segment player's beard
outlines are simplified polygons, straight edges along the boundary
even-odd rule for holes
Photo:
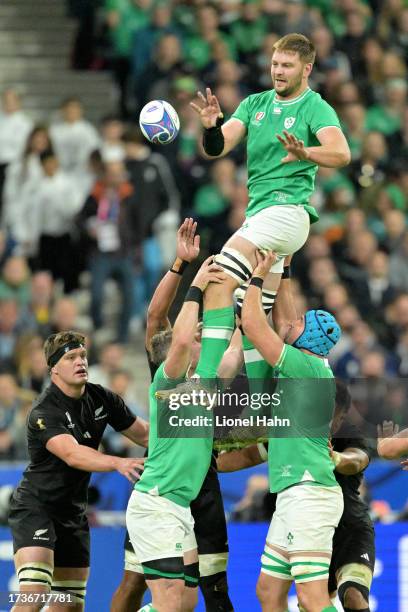
[[[302,76],[303,71],[299,73],[297,79],[291,82],[293,83],[289,83],[285,89],[281,90],[276,90],[278,95],[283,98],[286,98],[290,96],[295,92],[301,87],[303,75]],[[275,81],[276,79],[274,77],[273,82],[275,88]]]

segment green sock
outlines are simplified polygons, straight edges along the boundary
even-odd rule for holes
[[[234,330],[235,319],[233,305],[226,307],[204,311],[201,349],[200,358],[195,372],[203,379],[215,379],[217,375],[217,371],[225,351],[228,347]]]
[[[245,367],[247,376],[251,385],[251,380],[262,379],[272,376],[273,371],[273,367],[268,363],[254,346],[252,342],[244,335],[242,335],[242,343],[244,354]]]

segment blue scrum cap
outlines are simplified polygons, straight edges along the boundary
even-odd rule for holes
[[[305,327],[301,334],[293,344],[294,348],[305,349],[319,356],[326,356],[338,341],[341,335],[341,329],[334,316],[329,312],[322,310],[310,310],[305,313]]]

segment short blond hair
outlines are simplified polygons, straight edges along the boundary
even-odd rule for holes
[[[316,55],[316,51],[312,42],[304,35],[297,33],[290,33],[279,39],[273,46],[274,51],[281,51],[293,53],[298,53],[301,61],[305,63],[314,63]]]

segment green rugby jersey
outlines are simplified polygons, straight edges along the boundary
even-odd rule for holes
[[[329,455],[328,444],[330,425],[335,403],[335,382],[332,371],[327,361],[303,352],[289,345],[285,345],[275,371],[278,378],[278,386],[281,396],[280,407],[274,411],[274,415],[289,419],[291,425],[275,427],[270,430],[268,453],[269,479],[271,492],[279,492],[291,486],[299,484],[307,484],[325,486],[338,486],[334,474],[334,465]]]
[[[173,389],[178,382],[183,382],[185,378],[177,380],[167,378],[164,371],[164,364],[161,364],[155,375],[149,391],[149,424],[148,457],[146,461],[144,470],[139,481],[135,485],[135,489],[138,491],[164,497],[181,506],[188,507],[193,499],[197,497],[209,468],[211,459],[213,440],[211,433],[205,438],[187,438],[177,437],[181,431],[175,432],[175,437],[168,438],[160,437],[158,429],[160,418],[168,419],[168,408],[166,403],[156,399],[155,395],[156,389]],[[163,425],[162,431],[170,431],[169,426]],[[176,410],[173,414],[177,414]],[[203,436],[205,432],[203,428]]]
[[[309,214],[312,223],[318,220],[318,215],[315,209],[309,205],[309,200],[314,188],[315,176],[318,168],[317,164],[306,161],[282,163],[281,159],[287,155],[286,151],[276,136],[286,130],[305,142],[305,147],[320,145],[316,135],[321,128],[332,126],[341,127],[335,110],[317,94],[308,87],[299,97],[287,101],[277,100],[275,89],[248,96],[241,103],[231,117],[241,121],[247,129],[247,154],[249,202],[246,214],[248,217],[271,205],[303,205]]]

